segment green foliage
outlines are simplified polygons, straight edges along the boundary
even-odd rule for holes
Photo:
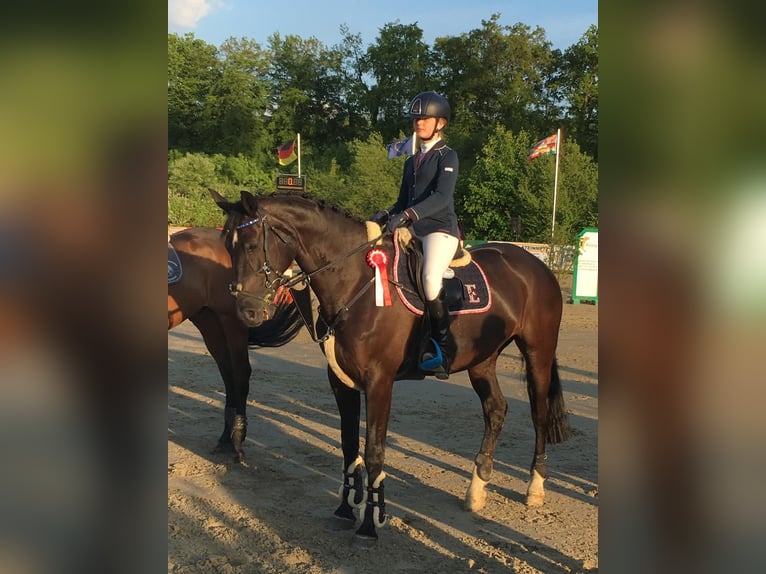
[[[222,221],[220,211],[214,203],[207,190],[211,187],[216,187],[217,181],[216,170],[214,161],[203,154],[185,154],[184,156],[173,161],[169,164],[168,175],[168,222],[177,225],[219,225]]]
[[[217,174],[228,182],[237,186],[251,189],[262,190],[267,190],[273,187],[274,183],[274,177],[272,173],[264,171],[260,166],[260,162],[253,159],[245,157],[241,154],[234,157],[228,156],[222,157],[223,161],[217,167]]]
[[[394,203],[398,195],[402,167],[403,157],[396,160],[388,160],[387,152],[380,134],[372,133],[366,141],[355,140],[350,146],[353,159],[349,172],[351,185],[347,196],[342,205],[360,217],[369,217],[376,211]]]
[[[214,160],[204,154],[188,153],[182,157],[170,163],[168,171],[168,187],[181,196],[189,198],[196,198],[216,182],[216,166]]]
[[[467,237],[476,239],[515,240],[511,225],[512,217],[521,217],[525,224],[525,238],[531,230],[528,226],[532,223],[530,214],[539,211],[539,201],[533,196],[525,199],[532,199],[532,205],[525,205],[519,192],[528,186],[526,170],[524,168],[524,159],[529,152],[530,139],[524,132],[517,137],[503,127],[498,125],[489,137],[468,177],[468,193],[461,198],[464,229]]]
[[[468,178],[468,193],[461,197],[460,205],[466,234],[468,238],[549,243],[551,239],[556,154],[548,154],[527,162],[527,158],[537,138],[532,138],[524,131],[516,135],[498,125],[482,150]],[[597,199],[598,181],[596,166],[590,157],[582,153],[576,143],[569,143],[563,138],[556,196],[556,221],[554,242],[563,245],[573,245],[577,234],[583,227],[598,227]],[[512,225],[513,218],[519,218],[522,232],[516,237]]]
[[[307,186],[307,191],[319,198],[335,205],[343,205],[344,200],[347,196],[349,187],[346,176],[345,178],[339,168],[337,163],[333,160],[328,170],[319,170],[311,168],[306,172]]]
[[[368,48],[365,60],[366,70],[376,81],[370,88],[366,98],[373,128],[382,134],[385,140],[391,140],[410,123],[405,117],[406,106],[414,96],[420,92],[434,89],[432,55],[430,49],[423,41],[423,31],[417,24],[403,25],[397,22],[383,25],[376,43]]]
[[[273,191],[276,172],[272,173],[264,172],[255,161],[241,156],[231,157],[220,154],[209,155],[189,153],[170,161],[168,171],[168,222],[177,225],[220,225],[222,220],[220,211],[210,197],[208,189],[213,188],[227,196],[238,197],[240,189],[263,193]]]
[[[499,14],[493,14],[490,19],[482,22],[482,27],[457,36],[436,39],[434,50],[443,90],[453,106],[453,120],[449,132],[453,144],[468,161],[464,167],[471,168],[470,158],[476,155],[497,123],[515,132],[525,129],[538,131],[551,124],[552,118],[544,116],[543,111],[551,109],[550,94],[544,89],[552,59],[551,46],[541,28],[532,29],[521,23],[511,26],[498,25]]]
[[[238,40],[231,38],[222,45],[220,52],[220,71],[210,90],[205,115],[210,130],[205,139],[210,139],[206,150],[231,155],[242,154],[252,156],[267,153],[268,128],[262,120],[268,109],[267,97],[270,87],[267,75],[270,57],[258,44],[253,41],[244,39]]]
[[[270,193],[277,173],[297,173],[297,164],[278,166],[275,149],[301,133],[301,169],[307,180],[307,192],[364,217],[392,204],[397,197],[404,157],[388,160],[385,145],[410,133],[411,125],[405,117],[406,104],[417,92],[434,89],[445,94],[454,112],[445,138],[461,157],[455,207],[468,238],[550,242],[555,154],[525,161],[534,143],[561,127],[564,134],[559,173],[554,244],[570,245],[583,227],[597,227],[598,28],[592,25],[577,43],[563,52],[553,50],[544,30],[521,24],[501,26],[495,13],[479,27],[457,36],[436,38],[432,47],[423,41],[423,30],[416,24],[386,23],[373,43],[365,48],[360,37],[341,27],[342,43],[328,48],[315,38],[273,34],[265,48],[246,38],[226,40],[218,49],[191,35],[168,34],[168,219],[175,225],[219,225],[223,218],[207,192],[209,186],[234,199],[241,189]],[[514,232],[513,218],[521,219],[521,233]]]
[[[175,34],[168,34],[168,139],[169,147],[185,151],[204,151],[206,135],[213,127],[208,122],[206,111],[209,104],[209,95],[220,72],[220,63],[217,57],[217,49],[189,33],[182,37]]]
[[[585,152],[597,159],[598,151],[598,31],[596,26],[591,26],[576,44],[567,49],[561,57],[552,83],[558,87],[560,97],[565,103],[565,125],[570,139],[577,141]]]

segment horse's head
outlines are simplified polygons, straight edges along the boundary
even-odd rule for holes
[[[281,228],[279,223],[266,214],[259,204],[258,198],[246,191],[241,191],[241,199],[236,202],[229,202],[214,190],[209,189],[217,205],[227,214],[224,229],[227,248],[231,256],[235,279],[229,288],[236,299],[237,309],[241,320],[249,326],[256,326],[274,316],[276,309],[275,299],[280,286],[286,281],[284,274],[291,264],[295,256],[294,250],[285,240],[287,230]]]

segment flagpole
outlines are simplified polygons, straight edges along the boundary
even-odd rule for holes
[[[298,170],[298,177],[301,177],[301,154],[300,137],[300,133],[297,133],[297,148]]]
[[[553,244],[553,239],[555,227],[556,201],[557,201],[557,188],[559,167],[561,135],[560,134],[561,130],[557,128],[556,149],[556,160],[554,182],[553,209],[552,217],[551,240]]]

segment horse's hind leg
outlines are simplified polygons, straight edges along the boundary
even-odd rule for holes
[[[569,435],[569,428],[557,366],[553,350],[542,351],[538,349],[528,349],[522,344],[520,348],[525,357],[526,363],[527,387],[535,433],[535,448],[534,455],[530,468],[530,481],[528,485],[526,502],[527,506],[541,506],[544,501],[544,481],[547,477],[547,465],[546,442],[555,443],[565,441]]]
[[[249,359],[247,339],[247,328],[235,317],[221,316],[208,309],[204,309],[191,319],[202,335],[207,348],[217,365],[225,386],[226,400],[223,432],[218,442],[218,448],[222,450],[234,450],[237,462],[245,462],[243,446],[247,429],[246,408],[251,370]]]
[[[342,482],[339,493],[341,502],[334,514],[338,518],[347,524],[350,529],[355,522],[355,517],[353,509],[361,507],[365,503],[364,464],[359,454],[361,397],[360,392],[347,386],[339,380],[328,365],[328,377],[339,411],[341,422],[341,442],[343,455]]]
[[[499,434],[502,428],[507,410],[507,403],[498,384],[496,373],[496,366],[497,356],[494,356],[484,362],[469,369],[468,373],[472,386],[480,398],[484,417],[485,429],[483,438],[479,452],[476,456],[472,479],[465,498],[465,508],[470,511],[477,511],[484,507],[486,500],[486,486],[489,481],[493,466],[493,461],[497,445]]]

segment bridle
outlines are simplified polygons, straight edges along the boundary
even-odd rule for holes
[[[361,244],[340,257],[310,272],[301,269],[300,273],[293,275],[280,274],[271,265],[269,258],[269,245],[268,238],[270,232],[283,242],[288,243],[269,221],[267,216],[258,208],[257,216],[235,226],[234,231],[261,224],[263,228],[263,250],[264,262],[259,269],[254,269],[249,257],[245,255],[248,267],[252,268],[255,272],[264,274],[266,290],[260,298],[266,305],[272,305],[279,289],[289,289],[304,282],[308,288],[312,277],[336,265],[342,261],[374,245],[383,237],[384,233]],[[301,314],[315,343],[322,343],[335,333],[335,328],[342,316],[373,284],[375,280],[374,275],[347,304],[343,305],[331,322],[324,321],[327,326],[327,330],[324,336],[320,338],[315,337],[306,317]],[[232,282],[229,286],[230,292],[236,297],[242,296],[254,298],[258,298],[242,289],[242,282]],[[273,274],[277,275],[272,281],[269,277]]]
[[[269,277],[273,274],[278,274],[269,261],[267,230],[270,226],[265,217],[259,213],[255,217],[240,224],[235,226],[233,232],[258,224],[262,222],[264,229],[263,251],[264,257],[264,262],[260,268],[253,271],[263,273],[265,277],[266,293],[260,298],[267,304],[271,304],[276,293],[285,276],[279,275],[271,281]],[[242,296],[252,298],[256,298],[255,296],[242,289],[242,283],[238,281],[234,281],[229,284],[229,291],[235,297]],[[248,268],[252,268],[251,257],[245,256]],[[274,233],[279,237],[278,233]]]

